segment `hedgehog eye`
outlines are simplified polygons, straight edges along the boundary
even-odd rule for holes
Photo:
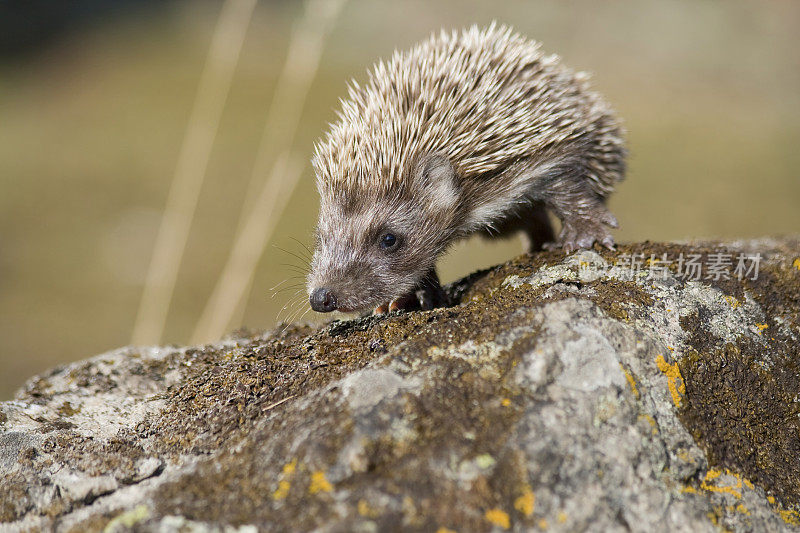
[[[379,247],[384,250],[390,250],[396,248],[398,244],[398,238],[394,234],[390,233],[385,233],[380,237],[379,242]]]

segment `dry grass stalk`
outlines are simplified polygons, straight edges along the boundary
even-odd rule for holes
[[[286,59],[267,118],[262,138],[254,166],[249,189],[252,193],[247,196],[232,250],[193,334],[192,343],[199,343],[218,339],[229,329],[232,319],[243,306],[252,286],[255,270],[302,172],[303,166],[293,161],[291,149],[307,95],[318,68],[324,42],[346,0],[311,0],[306,3],[305,12],[292,34]]]
[[[177,164],[155,245],[132,335],[132,344],[158,343],[161,339],[178,274],[211,152],[246,33],[257,0],[226,0],[220,13],[201,77]]]

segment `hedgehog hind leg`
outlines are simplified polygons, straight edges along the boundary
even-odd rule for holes
[[[553,202],[554,209],[562,225],[557,241],[545,245],[545,249],[552,249],[563,248],[566,254],[578,249],[591,248],[595,242],[609,249],[614,249],[614,240],[609,229],[618,227],[618,223],[615,217],[608,209],[602,199],[588,196],[558,198]]]
[[[380,314],[398,310],[403,311],[424,310],[428,310],[449,305],[449,298],[440,283],[438,275],[435,269],[431,269],[422,279],[413,290],[406,294],[395,299],[388,304],[382,305],[375,309],[374,314]]]
[[[545,245],[545,249],[563,248],[567,254],[574,250],[589,248],[596,242],[610,249],[614,249],[614,240],[609,229],[618,227],[618,222],[605,204],[605,197],[590,186],[589,180],[581,175],[573,175],[567,174],[560,179],[551,181],[543,193],[544,203],[552,209],[561,222],[561,230],[556,241]]]
[[[597,219],[588,218],[565,219],[557,241],[545,245],[545,249],[551,250],[562,248],[566,253],[570,253],[575,250],[591,248],[595,242],[611,250],[615,249],[614,240],[606,226],[611,225],[606,222],[598,222]]]

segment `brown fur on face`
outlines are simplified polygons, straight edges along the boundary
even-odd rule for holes
[[[342,194],[323,196],[317,232],[317,245],[308,282],[310,290],[321,287],[329,288],[335,295],[338,309],[344,311],[362,310],[383,304],[411,291],[423,276],[435,267],[435,260],[454,239],[458,225],[459,195],[455,171],[446,159],[437,154],[423,154],[413,159],[405,181],[387,189],[373,188],[366,190],[346,191]],[[390,250],[380,248],[380,238],[389,232],[397,239],[397,245]]]

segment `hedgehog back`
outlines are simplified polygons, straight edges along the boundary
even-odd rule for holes
[[[545,55],[537,43],[512,32],[508,27],[493,25],[482,30],[474,26],[461,32],[440,33],[404,52],[395,52],[389,61],[379,61],[369,73],[367,82],[363,86],[351,81],[348,96],[326,136],[316,146],[313,160],[321,195],[338,195],[348,192],[392,190],[402,183],[416,154],[429,152],[443,153],[453,163],[462,182],[474,181],[498,171],[521,158],[530,158],[582,140],[596,130],[598,123],[616,125],[603,101],[588,88],[586,74],[574,72],[563,66],[556,55]]]

